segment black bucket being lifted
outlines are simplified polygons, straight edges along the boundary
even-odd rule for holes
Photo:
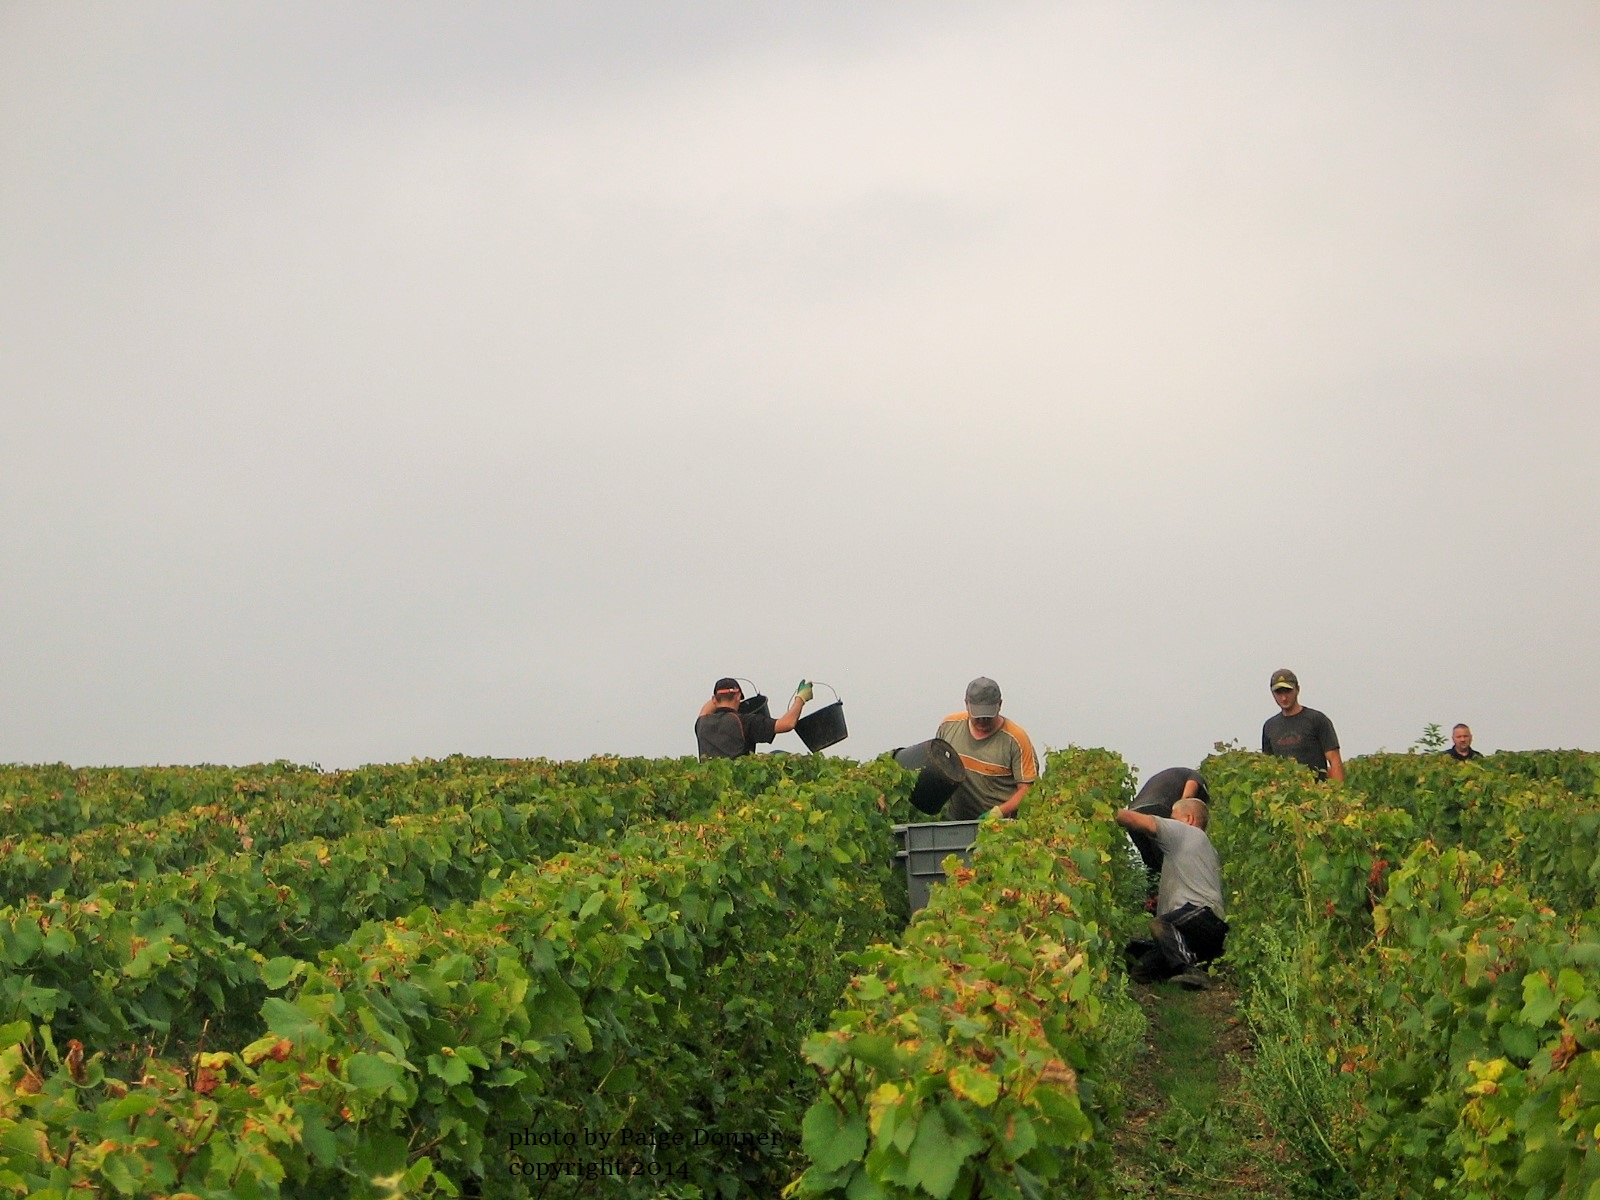
[[[958,754],[950,743],[940,738],[933,738],[928,741],[893,751],[893,757],[904,769],[918,771],[918,778],[910,798],[912,805],[924,814],[935,814],[941,811],[950,797],[966,778],[966,770]]]
[[[794,729],[811,752],[818,752],[845,739],[848,734],[842,703],[831,685],[818,684],[832,691],[835,697],[833,702],[809,714],[799,717],[796,721]]]
[[[736,677],[741,684],[749,683],[754,694],[745,696],[739,703],[738,712],[741,717],[756,716],[764,719],[770,717],[768,700],[751,681]]]

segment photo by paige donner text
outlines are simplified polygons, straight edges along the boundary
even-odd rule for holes
[[[507,1134],[508,1174],[536,1183],[559,1179],[648,1178],[664,1180],[688,1180],[690,1157],[703,1159],[706,1154],[784,1153],[791,1148],[791,1139],[780,1132],[743,1133],[697,1128],[685,1130],[648,1129],[590,1130],[551,1130],[528,1124]]]

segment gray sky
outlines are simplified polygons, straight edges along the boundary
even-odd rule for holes
[[[0,761],[99,763],[294,760],[334,766],[442,755],[692,754],[692,717],[719,674],[750,677],[780,705],[802,675],[838,689],[859,758],[930,736],[975,674],[991,674],[1039,746],[1108,745],[1145,770],[1197,762],[1219,738],[1257,745],[1273,668],[1292,666],[1351,754],[1407,747],[1429,721],[1473,723],[1480,749],[1600,745],[1600,532],[1600,6],[1547,4],[58,4],[0,2]]]

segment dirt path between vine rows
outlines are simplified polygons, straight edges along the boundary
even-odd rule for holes
[[[1190,992],[1172,984],[1134,987],[1134,993],[1149,1020],[1149,1029],[1127,1083],[1125,1115],[1113,1138],[1117,1156],[1113,1195],[1141,1200],[1171,1197],[1211,1200],[1288,1200],[1294,1193],[1296,1156],[1270,1126],[1263,1110],[1249,1095],[1240,1069],[1253,1055],[1249,1029],[1237,1013],[1238,991],[1224,979],[1217,979],[1209,991]]]

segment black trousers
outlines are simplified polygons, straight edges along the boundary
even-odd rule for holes
[[[1187,903],[1178,908],[1158,915],[1151,925],[1152,938],[1131,940],[1124,952],[1131,973],[1136,981],[1153,981],[1166,979],[1201,964],[1208,963],[1222,954],[1229,925],[1208,907]]]

